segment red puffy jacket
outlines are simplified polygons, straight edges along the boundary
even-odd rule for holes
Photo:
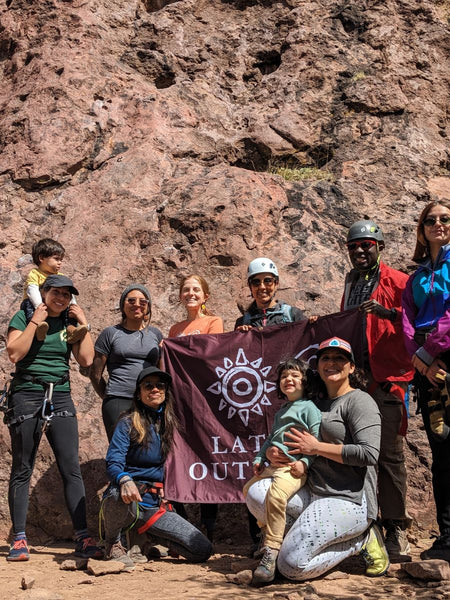
[[[402,325],[402,311],[401,298],[408,279],[407,275],[380,262],[379,271],[379,281],[371,297],[387,309],[395,308],[397,312],[397,317],[394,323],[387,319],[382,319],[371,313],[366,314],[366,332],[368,347],[370,368],[373,377],[377,382],[392,381],[409,381],[413,378],[414,370],[405,347]],[[343,310],[345,298],[345,291],[341,303],[341,310]],[[346,289],[348,284],[352,271],[346,277]]]

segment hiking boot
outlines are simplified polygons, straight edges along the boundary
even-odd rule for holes
[[[139,545],[135,544],[131,548],[127,553],[128,555],[132,560],[134,564],[140,564],[147,563],[148,561],[147,557],[143,554]]]
[[[259,585],[269,583],[273,581],[275,577],[276,566],[276,562],[279,551],[267,546],[264,549],[264,553],[260,562],[258,566],[255,570],[253,574],[252,585]]]
[[[102,549],[95,544],[94,540],[90,537],[86,537],[77,541],[76,544],[74,554],[75,556],[83,558],[103,558],[103,553]]]
[[[450,535],[444,535],[437,538],[429,549],[422,552],[420,556],[421,560],[427,560],[438,559],[445,560],[450,562]]]
[[[68,325],[66,328],[67,334],[67,343],[72,345],[82,340],[86,335],[89,330],[88,326],[84,325],[80,325],[76,327],[72,325]]]
[[[29,555],[29,551],[26,538],[25,538],[14,541],[11,545],[9,553],[6,558],[7,561],[28,561],[30,557]]]
[[[401,560],[408,556],[410,551],[410,545],[407,536],[406,531],[402,529],[399,525],[391,522],[386,527],[385,542],[385,546],[389,556],[390,560]]]
[[[36,327],[35,335],[38,341],[44,341],[46,337],[49,327],[48,323],[46,321],[42,321],[44,322],[39,323]]]
[[[372,577],[376,577],[384,575],[387,571],[390,565],[388,555],[384,543],[382,535],[377,525],[373,524],[370,528],[367,539],[360,553],[366,564],[366,575]]]
[[[131,571],[135,569],[135,564],[130,556],[128,556],[127,552],[123,545],[119,542],[112,544],[106,543],[105,554],[105,560],[112,560],[123,563],[125,571]]]

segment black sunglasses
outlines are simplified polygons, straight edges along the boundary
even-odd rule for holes
[[[165,390],[167,386],[166,387],[166,383],[159,381],[155,383],[148,382],[144,382],[141,384],[145,389],[150,390],[154,389],[155,387],[159,390]]]
[[[250,285],[253,287],[258,287],[263,283],[266,285],[272,285],[275,283],[276,279],[272,277],[266,277],[262,279],[256,278],[254,278],[250,280]]]
[[[430,227],[434,226],[438,221],[443,225],[445,226],[450,224],[450,216],[439,216],[437,217],[428,217],[423,221],[423,225]]]

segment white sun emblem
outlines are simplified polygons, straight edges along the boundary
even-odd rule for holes
[[[228,409],[227,414],[229,420],[237,413],[244,424],[248,426],[250,411],[262,416],[263,412],[262,406],[272,406],[268,394],[277,388],[274,383],[265,379],[273,367],[269,366],[261,367],[262,357],[250,362],[246,357],[244,350],[240,347],[234,363],[228,356],[223,359],[224,367],[216,366],[215,371],[219,379],[206,390],[220,397],[219,404],[219,410]]]

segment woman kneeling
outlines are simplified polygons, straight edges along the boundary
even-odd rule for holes
[[[135,566],[120,541],[122,529],[136,526],[139,533],[147,533],[169,547],[171,554],[178,554],[193,562],[202,562],[208,559],[212,550],[211,542],[195,527],[173,511],[163,496],[164,463],[172,444],[176,420],[174,415],[171,395],[168,388],[171,381],[171,376],[155,367],[148,367],[139,373],[131,410],[117,423],[106,457],[107,471],[111,483],[105,493],[102,508],[105,528],[106,558],[122,562],[130,570]]]
[[[349,556],[361,553],[367,563],[366,574],[370,576],[384,575],[390,565],[380,532],[376,526],[371,524],[377,517],[376,484],[376,465],[379,453],[381,423],[377,406],[371,396],[352,386],[355,367],[353,353],[349,343],[338,338],[331,338],[320,344],[317,354],[319,389],[314,401],[322,414],[319,440],[308,432],[292,428],[290,433],[285,433],[286,444],[292,449],[290,453],[316,456],[309,470],[306,484],[287,504],[287,515],[295,521],[284,539],[278,556],[277,565],[282,575],[295,580],[303,580],[320,576]],[[260,521],[264,519],[265,496],[271,480],[263,479],[250,487],[246,500],[250,510]],[[290,461],[273,447],[265,453],[272,466],[280,466]],[[262,562],[269,564],[273,559],[273,552],[268,548]]]

